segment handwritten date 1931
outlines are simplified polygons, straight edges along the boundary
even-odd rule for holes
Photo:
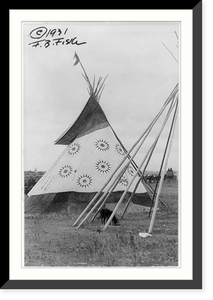
[[[61,30],[60,28],[56,28],[50,29],[49,30],[45,27],[43,25],[32,30],[29,35],[32,39],[39,39],[45,36],[46,37],[48,37],[49,34],[51,37],[63,35],[66,35],[68,28],[64,29],[66,30]]]

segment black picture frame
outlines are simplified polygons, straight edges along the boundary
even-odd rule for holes
[[[193,14],[193,279],[191,280],[10,280],[9,267],[10,263],[9,258],[9,219],[7,224],[8,226],[5,232],[4,245],[6,246],[2,250],[4,253],[4,265],[1,274],[1,281],[0,285],[2,289],[202,289],[202,1],[198,1],[193,7],[187,7],[187,9],[191,9]],[[7,211],[9,217],[9,201],[5,205],[4,209]],[[181,7],[173,9],[186,9]],[[4,218],[4,229],[6,223]]]

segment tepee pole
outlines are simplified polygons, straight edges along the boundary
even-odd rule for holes
[[[79,63],[83,71],[83,73],[82,75],[88,84],[89,86],[89,94],[91,97],[92,93],[96,98],[97,102],[101,101],[100,100],[100,98],[104,88],[104,84],[108,75],[105,77],[103,81],[102,82],[102,77],[100,77],[97,83],[96,88],[95,87],[95,76],[92,85],[91,83],[84,67],[79,57],[75,51],[75,53],[74,57],[75,61],[74,66],[78,64]]]
[[[143,173],[141,173],[141,176],[139,173],[139,177],[141,178],[139,178],[137,183],[136,184],[134,189],[125,206],[122,214],[121,215],[121,219],[123,218],[126,211],[134,195],[135,194],[140,182],[142,182],[145,171],[148,164],[150,160],[156,145],[157,145],[157,140],[155,144],[152,149],[147,160],[147,162],[144,168]]]
[[[94,206],[91,209],[79,224],[77,227],[77,229],[86,221],[91,214],[96,208],[100,203],[102,203],[101,204],[97,212],[97,214],[102,207],[108,198],[110,194],[111,194],[115,187],[118,183],[121,177],[125,171],[124,167],[121,172],[119,174],[115,181],[111,184],[107,191],[104,192],[104,193]]]
[[[106,202],[109,196],[110,196],[114,189],[117,185],[120,180],[121,176],[122,176],[126,169],[123,169],[123,172],[120,173],[120,177],[119,175],[116,180],[114,182],[110,187],[110,190],[107,192],[105,192],[102,199],[100,198],[97,203],[96,203],[92,209],[88,214],[88,216],[86,216],[86,218],[89,217],[90,214],[94,211],[96,207],[100,204],[99,208],[97,210],[92,218],[90,222],[92,222],[95,218],[99,212]]]
[[[168,144],[167,152],[165,158],[164,165],[162,170],[162,174],[159,185],[156,198],[154,207],[151,219],[150,224],[148,231],[149,234],[151,234],[153,229],[155,219],[158,206],[159,199],[159,195],[160,195],[164,179],[164,177],[166,170],[170,153],[171,151],[172,143],[174,135],[176,122],[177,118],[177,114],[178,110],[177,111],[178,105],[178,95],[177,97],[177,102],[174,114],[174,118],[171,126],[170,137]]]
[[[144,173],[139,174],[140,178],[139,178],[137,183],[136,184],[134,189],[125,206],[122,214],[121,215],[121,219],[123,218],[126,211],[135,193],[137,189],[139,184],[143,179],[144,174],[148,164],[151,158],[158,141],[157,139],[156,142],[153,147],[152,150],[151,150],[145,166],[143,172]],[[156,193],[155,191],[154,194]]]
[[[142,139],[137,149],[131,158],[119,174],[118,174],[113,182],[108,188],[98,201],[94,207],[87,213],[87,211],[89,208],[98,197],[106,186],[107,186],[117,171],[121,166],[125,160],[129,155],[129,154],[132,150],[138,143],[138,140],[133,147],[129,150],[131,151],[127,152],[123,159],[119,165],[114,171],[108,180],[102,188],[95,196],[81,214],[78,218],[73,225],[73,226],[77,225],[78,221],[82,218],[85,217],[84,218],[80,223],[77,227],[78,228],[84,223],[97,206],[105,197],[105,201],[104,199],[105,202],[109,196],[113,191],[120,179],[122,175],[128,167],[130,163],[131,163],[141,147],[152,128],[156,122],[158,118],[153,120],[153,122],[149,125],[147,129],[142,135],[139,139],[139,142],[141,138]],[[172,99],[172,103],[170,107],[169,112],[166,114],[169,116],[173,102],[173,97]],[[84,217],[84,213],[85,215],[86,213],[88,214]],[[116,180],[116,185],[115,183]]]
[[[93,91],[93,87],[90,82],[89,78],[83,65],[81,62],[80,58],[79,57],[75,51],[74,57],[75,61],[74,66],[78,64],[79,63],[82,69],[84,74],[82,74],[85,79],[87,82],[89,86],[89,94],[92,95]]]
[[[163,157],[161,163],[160,169],[158,175],[158,179],[156,183],[152,199],[152,202],[150,208],[148,217],[150,217],[153,206],[155,199],[156,194],[157,196],[157,189],[159,185],[161,178],[162,170],[166,154],[167,150],[167,148],[166,146],[164,152]],[[167,142],[168,143],[169,141],[169,136]],[[163,175],[163,179],[164,181],[164,177]]]
[[[126,189],[119,200],[112,213],[110,217],[105,225],[103,229],[103,231],[106,230],[115,214],[118,208],[119,207],[132,184],[139,172],[148,156],[154,145],[159,138],[168,120],[170,114],[168,114],[167,112],[167,115],[159,132],[158,135],[153,143],[147,152],[147,153],[141,163],[136,173],[131,180],[126,188]],[[171,113],[172,110],[174,106],[170,107],[170,113]]]
[[[141,177],[136,184],[134,189],[125,206],[122,215],[121,213],[121,218],[119,219],[122,219],[123,218],[126,211],[133,197],[134,196],[139,184],[142,179]]]
[[[143,174],[138,174],[140,178],[139,179],[134,189],[134,190],[128,200],[125,207],[123,212],[121,216],[121,220],[122,219],[124,215],[126,210],[130,203],[137,189],[139,184],[143,177],[144,171]],[[95,213],[91,220],[91,222],[93,221],[105,203],[107,199],[116,186],[119,181],[121,176],[120,176],[113,186],[112,190],[109,193],[103,201],[103,202]],[[151,156],[155,147],[157,143],[157,141],[152,151],[149,156],[148,160],[150,160],[150,156]],[[135,167],[133,164],[133,166],[135,169],[136,170],[138,169],[137,164]],[[134,161],[132,161],[128,164],[134,163]],[[126,152],[128,151],[124,148]],[[131,159],[131,156],[128,157]],[[94,208],[95,209],[96,205]],[[147,167],[147,164],[146,165]]]
[[[95,201],[101,194],[104,189],[109,183],[111,180],[111,176],[106,183],[104,185],[97,193],[92,199],[86,207],[73,224],[73,226],[76,226],[79,221],[84,217],[84,214],[86,214],[88,210]],[[105,198],[113,186],[114,185],[114,181],[113,183],[104,193],[98,201],[98,204]],[[89,215],[87,215],[81,223],[81,225],[87,219]],[[123,173],[125,171],[124,168],[123,168],[121,172],[119,174]],[[116,169],[112,175],[113,177],[117,170],[117,169]],[[96,202],[96,206],[97,208],[97,204]],[[90,214],[89,212],[88,214]]]
[[[135,186],[134,191],[132,193],[125,206],[122,215],[121,213],[121,218],[122,220],[124,216],[129,205],[130,204],[133,197],[136,192],[137,189],[140,182],[144,182],[143,183],[148,191],[149,191],[152,196],[156,195],[156,191],[155,191],[152,189],[150,187],[147,183],[143,181],[143,175],[138,175],[141,177],[138,180],[138,181]],[[160,201],[162,205],[166,206],[166,205],[163,201],[163,200],[159,198],[159,202]]]
[[[150,217],[152,209],[154,203],[155,197],[157,194],[157,190],[161,177],[162,170],[164,163],[167,150],[168,145],[170,138],[172,128],[175,116],[175,112],[174,114],[170,130],[167,141],[164,152],[160,167],[158,174],[158,179],[156,184],[155,187],[152,199],[152,204],[149,211],[149,217]]]
[[[86,216],[80,223],[77,228],[79,228],[86,220],[94,210],[101,201],[105,201],[101,204],[104,204],[117,185],[123,174],[125,172],[129,165],[132,161],[137,153],[140,149],[143,143],[148,135],[150,131],[148,131],[145,136],[142,140],[137,149],[131,158],[123,168],[122,171],[117,174],[115,179],[114,180],[109,186],[105,192],[98,201],[95,206],[91,209]],[[112,175],[108,181],[108,185],[114,175],[113,173]],[[116,172],[118,168],[119,169],[118,167],[116,170]]]
[[[153,195],[154,191],[154,190],[151,185],[148,184],[148,182],[145,182],[146,186],[152,195]],[[124,146],[119,138],[114,131],[112,127],[111,128],[113,131],[118,140],[122,146],[126,154],[128,152],[126,148]],[[132,161],[131,163],[133,168],[136,170],[138,169],[138,167],[136,163],[134,162],[136,161]],[[145,171],[144,170],[143,175],[140,171],[139,174],[139,176],[142,177],[142,181],[143,180],[143,176]],[[161,198],[160,201],[164,206],[166,206],[165,203],[164,204]],[[128,158],[130,159],[131,157],[129,154]]]
[[[86,207],[73,224],[73,226],[76,226],[79,221],[84,215],[94,202],[100,195],[105,187],[108,185],[111,180],[123,163],[128,157],[131,152],[141,140],[147,132],[149,132],[152,128],[163,112],[168,104],[175,96],[177,92],[178,86],[178,84],[177,84],[165,102],[162,108],[161,109],[150,124],[149,125],[140,137],[133,145],[129,151],[126,154],[123,159],[119,164],[115,170],[113,172],[109,178],[102,187],[93,198]]]

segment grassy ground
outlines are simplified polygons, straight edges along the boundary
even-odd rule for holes
[[[25,266],[129,266],[178,266],[178,190],[177,183],[165,183],[162,190],[162,199],[167,204],[167,208],[160,206],[154,226],[152,237],[144,239],[139,236],[139,232],[146,232],[149,226],[150,220],[147,212],[142,212],[138,206],[131,205],[127,213],[123,219],[119,221],[120,226],[114,226],[110,225],[106,231],[100,232],[103,227],[99,220],[95,220],[92,224],[87,222],[77,230],[72,225],[79,214],[74,212],[68,215],[53,214],[41,215],[25,215]],[[118,218],[122,211],[123,207],[117,213]],[[112,203],[108,207],[113,208]]]

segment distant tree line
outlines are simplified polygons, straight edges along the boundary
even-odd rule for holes
[[[43,175],[45,172],[40,171],[38,172],[29,171],[25,171],[24,182],[24,188],[25,194],[28,194],[29,192],[34,186]]]

